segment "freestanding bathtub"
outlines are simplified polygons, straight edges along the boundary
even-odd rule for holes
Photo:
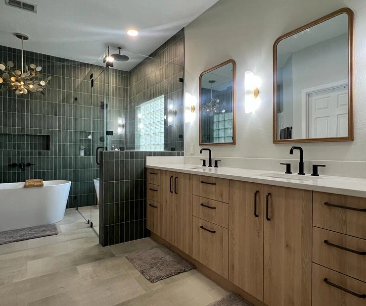
[[[61,221],[64,217],[68,197],[71,185],[71,181],[44,181],[44,187],[24,188],[24,183],[10,183],[0,184],[0,231],[4,231],[29,227],[33,226],[51,224]]]

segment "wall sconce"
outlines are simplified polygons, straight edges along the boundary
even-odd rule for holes
[[[259,92],[260,82],[260,78],[254,75],[254,73],[250,71],[246,71],[245,74],[245,113],[250,113],[254,112],[258,109],[260,102],[258,98],[260,91]]]
[[[119,117],[118,118],[118,126],[117,131],[118,135],[121,135],[123,132],[124,127],[125,129],[125,124],[123,122],[123,118]]]
[[[197,99],[192,95],[190,93],[186,93],[185,96],[185,122],[188,123],[193,122],[195,118],[196,108]]]
[[[169,99],[168,102],[168,107],[167,116],[168,122],[168,126],[172,124],[174,120],[174,119],[177,115],[177,110],[174,109],[174,103],[173,101]]]

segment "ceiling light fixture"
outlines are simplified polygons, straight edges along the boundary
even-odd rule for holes
[[[43,76],[40,72],[43,68],[34,64],[30,64],[30,66],[24,65],[24,61],[25,53],[23,44],[25,40],[29,39],[28,35],[17,33],[14,35],[22,41],[21,58],[21,70],[17,69],[14,69],[14,64],[12,61],[8,61],[7,64],[0,62],[0,71],[2,71],[2,75],[0,77],[0,83],[3,87],[2,90],[10,90],[15,91],[15,94],[19,95],[23,94],[40,92],[40,93],[44,94],[43,90],[49,82],[51,78],[43,79]]]
[[[130,36],[135,37],[139,35],[139,32],[137,30],[131,29],[127,31],[127,34]]]

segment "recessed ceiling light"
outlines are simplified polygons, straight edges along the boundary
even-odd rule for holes
[[[139,32],[137,30],[131,29],[132,30],[128,30],[127,33],[129,36],[134,36],[132,37],[138,36]]]

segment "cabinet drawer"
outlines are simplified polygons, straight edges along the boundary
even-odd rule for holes
[[[199,196],[227,203],[229,202],[229,180],[225,179],[221,179],[212,177],[193,175],[193,194]]]
[[[321,265],[361,280],[366,282],[366,240],[361,239],[316,228],[313,229],[313,261]]]
[[[196,196],[193,196],[193,216],[197,217],[204,220],[226,228],[228,228],[228,209],[229,205],[228,204],[212,200]]]
[[[149,169],[148,167],[147,172],[147,182],[148,184],[159,185],[161,184],[160,178],[161,174],[160,170],[153,169]]]
[[[161,190],[160,186],[155,185],[151,184],[148,184],[147,187],[147,199],[153,201],[157,202],[161,202]]]
[[[313,291],[312,306],[366,306],[366,283],[351,278],[339,273],[320,266],[316,264],[313,264],[313,282],[312,280]]]
[[[366,239],[366,199],[354,197],[315,192],[313,193],[314,212],[314,226],[323,228],[349,235]]]
[[[228,230],[222,227],[213,224],[195,217],[193,217],[193,258],[194,258],[212,270],[228,279]]]
[[[152,201],[147,200],[147,213],[146,228],[148,229],[152,232],[158,235],[160,235],[160,227],[161,221],[160,223],[161,210],[160,203]]]

